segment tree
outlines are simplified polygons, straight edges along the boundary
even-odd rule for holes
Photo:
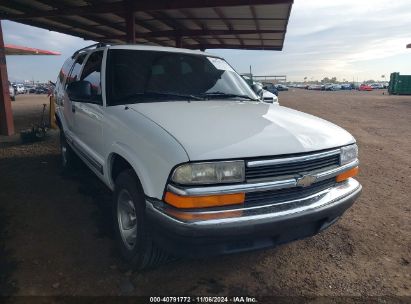
[[[335,77],[330,78],[326,77],[322,79],[321,82],[322,83],[337,83],[337,78]]]

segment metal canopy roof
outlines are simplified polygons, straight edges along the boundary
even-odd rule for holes
[[[1,0],[0,5],[0,19],[6,19],[91,40],[102,42],[117,43],[131,42],[133,43],[182,47],[192,49],[209,49],[218,48],[241,49],[270,50],[282,50],[286,31],[293,0],[140,0],[136,1],[126,0]]]

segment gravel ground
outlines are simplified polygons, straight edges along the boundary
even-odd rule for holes
[[[45,142],[21,145],[13,139],[0,138],[0,286],[0,295],[244,295],[365,296],[411,296],[411,214],[409,185],[411,168],[411,96],[382,96],[382,91],[368,92],[323,92],[295,90],[280,93],[281,105],[304,111],[331,121],[347,129],[357,138],[360,148],[361,172],[359,178],[364,187],[362,196],[338,223],[315,237],[263,251],[198,260],[178,260],[155,270],[138,273],[129,272],[119,257],[113,239],[112,221],[110,215],[110,192],[85,168],[80,168],[73,176],[63,177],[60,173],[57,132],[53,132]],[[17,96],[17,101],[13,103],[17,129],[23,129],[38,121],[42,103],[47,102],[46,96]]]

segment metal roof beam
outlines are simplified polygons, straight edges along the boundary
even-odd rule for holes
[[[294,0],[198,0],[194,1],[190,0],[157,0],[155,1],[135,1],[132,5],[131,9],[134,11],[155,11],[173,9],[206,8],[230,7],[235,6],[263,5],[284,4],[292,4]],[[124,14],[126,9],[122,0],[118,2],[110,3],[101,3],[97,5],[86,5],[74,7],[68,6],[65,8],[57,8],[50,10],[46,10],[28,11],[23,14],[14,14],[0,13],[0,19],[17,20],[46,17],[68,16],[73,15],[81,16],[108,13],[119,13]],[[11,10],[14,6],[10,6]]]
[[[235,35],[235,36],[247,34],[257,34],[261,32],[262,34],[283,33],[285,31],[275,30],[264,30],[260,31],[250,30],[180,30],[171,30],[169,31],[161,31],[142,33],[136,33],[136,38],[142,38],[146,39],[150,38],[177,37],[187,37],[192,39],[196,39],[194,37],[208,36],[212,36],[213,39],[234,39],[238,40],[238,37],[234,38],[226,37],[218,37],[224,35]],[[275,40],[282,41],[282,39],[268,38],[250,38],[244,37],[241,39],[250,40]],[[114,35],[112,36],[107,36],[108,39],[125,39],[125,35]]]
[[[103,26],[107,26],[123,32],[126,33],[127,29],[124,25],[125,22],[126,26],[126,15],[116,14],[114,15],[116,15],[125,20],[125,21],[120,23],[122,24],[122,25],[109,22],[99,16],[94,16],[90,15],[85,17],[86,18],[94,21],[101,24]],[[135,16],[134,15],[134,20],[135,24],[145,28],[150,31],[154,29],[153,28],[147,25],[146,22],[140,22],[136,20]],[[162,45],[161,44],[158,40],[154,39],[146,39],[148,42],[153,43],[158,45]],[[96,6],[100,4],[100,0],[88,0],[88,2]],[[123,37],[117,39],[124,41],[128,40],[127,39],[127,34]],[[138,34],[135,38],[139,38]],[[110,37],[109,40],[111,40]],[[50,0],[53,1],[55,0]]]
[[[269,46],[247,45],[227,44],[222,45],[218,44],[201,44],[197,45],[191,45],[185,46],[186,48],[193,49],[237,49],[258,50],[276,50],[281,51],[283,47],[279,46]]]
[[[161,22],[167,26],[171,28],[173,28],[173,30],[169,31],[154,31],[154,30],[150,33],[146,33],[149,35],[155,33],[161,32],[166,33],[164,32],[169,32],[169,34],[158,36],[153,36],[156,37],[173,37],[176,41],[177,43],[180,38],[180,42],[182,46],[183,45],[183,41],[181,40],[183,30],[181,30],[185,27],[180,23],[167,16],[164,12],[145,12],[148,14],[154,17],[155,18],[161,18]],[[193,39],[199,43],[203,42],[199,40],[194,38]],[[143,34],[145,33],[141,34],[139,35],[145,35]]]
[[[189,20],[196,24],[198,27],[204,30],[208,30],[207,25],[198,19],[197,20],[191,12],[191,11],[183,9],[182,11],[181,9],[181,13],[189,19],[186,20]],[[212,38],[217,40],[220,44],[223,44],[223,41],[218,37],[214,35],[213,34]],[[175,17],[174,19],[176,19]]]
[[[228,20],[220,8],[214,7],[213,9],[218,16],[219,16],[230,31],[233,31],[233,26],[231,22],[231,21]],[[237,35],[236,36],[241,45],[244,45],[244,43],[242,39]]]
[[[286,32],[283,30],[225,30],[189,30],[183,29],[181,30],[157,31],[145,33],[139,33],[139,37],[145,38],[148,37],[159,37],[182,36],[194,37],[203,36],[209,36],[230,35],[234,35],[261,34],[265,34],[282,33]],[[243,38],[246,39],[248,38]]]
[[[253,17],[256,28],[259,33],[258,34],[261,41],[262,45],[264,45],[264,40],[263,42],[262,34],[260,30],[260,27],[259,20],[257,20],[257,15],[255,9],[255,7],[253,6],[248,7],[250,8],[251,13]]]
[[[242,6],[256,5],[279,4],[292,4],[294,0],[195,0],[197,1],[189,0],[157,0],[155,1],[136,1],[134,7],[138,10],[145,11],[156,10],[179,9],[210,8],[219,7]]]
[[[47,21],[37,20],[27,20],[27,22],[24,20],[18,22],[39,27],[50,29],[57,29],[73,35],[82,37],[86,39],[90,39],[93,35],[97,35],[91,39],[105,38],[106,32],[100,29],[94,28],[89,25],[85,24],[73,20],[72,21],[69,16],[66,17],[58,18],[52,17],[48,19],[51,23],[56,23],[60,25],[53,24],[48,27]],[[33,10],[33,7],[21,4],[16,4],[12,1],[8,0],[3,0],[2,5],[9,6],[13,5],[13,9],[23,12]],[[54,1],[43,0],[43,4],[51,6],[56,4],[52,3]],[[76,29],[88,32],[92,35],[88,35],[83,33],[77,32]],[[40,23],[44,26],[39,26]],[[62,7],[61,4],[57,4],[58,5]]]

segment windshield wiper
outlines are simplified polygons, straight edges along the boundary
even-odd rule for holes
[[[241,98],[248,99],[253,101],[257,101],[259,99],[254,99],[247,95],[235,94],[233,94],[221,92],[217,91],[219,92],[210,92],[201,94],[201,96],[209,97],[226,98]]]
[[[140,93],[136,93],[125,96],[116,101],[115,103],[119,105],[124,103],[134,103],[149,102],[154,100],[152,99],[160,98],[163,100],[161,101],[166,101],[172,98],[176,98],[190,100],[204,100],[204,98],[198,96],[192,95],[186,94],[188,95],[169,92],[162,92],[146,91],[148,92]]]
[[[171,92],[162,92],[148,91],[142,94],[144,96],[148,94],[149,95],[151,94],[155,96],[174,97],[186,98],[187,99],[201,100],[205,99],[203,98],[202,97],[190,94],[182,94]]]

